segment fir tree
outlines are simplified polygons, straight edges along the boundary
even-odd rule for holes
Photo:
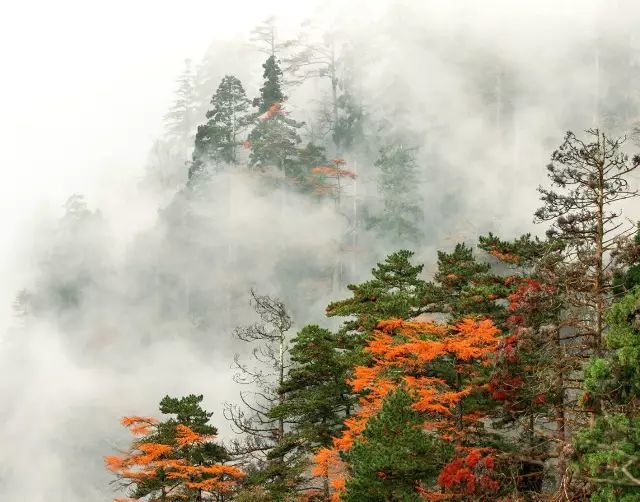
[[[190,143],[195,127],[195,113],[197,106],[194,82],[194,76],[191,66],[191,62],[188,58],[185,62],[185,68],[177,80],[177,86],[175,99],[165,117],[167,135],[181,144],[185,146]]]
[[[264,82],[260,90],[260,96],[253,101],[253,105],[258,108],[257,114],[263,114],[269,111],[274,104],[281,104],[287,99],[282,90],[282,76],[283,74],[278,61],[275,56],[271,55],[262,66],[264,70],[263,75]]]
[[[290,352],[291,366],[279,392],[288,396],[285,402],[271,411],[272,418],[283,416],[294,424],[292,431],[305,451],[311,451],[322,446],[329,446],[333,437],[341,428],[344,417],[349,415],[354,401],[350,388],[346,381],[347,372],[350,367],[349,362],[337,348],[337,339],[336,335],[315,325],[310,325],[304,327],[292,341]]]

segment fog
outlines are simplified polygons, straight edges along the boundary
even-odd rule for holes
[[[112,2],[102,7],[86,2],[13,2],[0,20],[0,53],[5,76],[0,82],[0,162],[4,175],[0,197],[0,216],[3,227],[0,359],[0,501],[106,501],[114,493],[101,457],[125,446],[127,438],[117,422],[123,414],[153,415],[162,396],[202,393],[223,438],[231,436],[222,416],[222,403],[237,398],[230,366],[233,352],[245,350],[230,336],[234,326],[254,321],[248,302],[248,289],[280,297],[288,304],[298,328],[309,322],[336,325],[323,317],[327,302],[347,296],[346,282],[363,280],[374,263],[399,247],[412,247],[428,275],[435,265],[435,251],[491,231],[509,237],[530,231],[544,232],[532,224],[532,212],[538,205],[536,186],[545,181],[545,165],[566,131],[600,127],[616,135],[629,134],[628,148],[635,148],[632,132],[639,116],[640,36],[633,30],[640,20],[640,6],[631,1],[578,0],[561,1],[377,1],[335,2]],[[163,117],[174,99],[175,81],[188,58],[209,72],[212,93],[225,73],[240,77],[250,99],[258,94],[265,55],[249,42],[251,29],[273,14],[283,41],[305,29],[320,40],[325,31],[350,60],[350,77],[366,115],[365,137],[359,147],[340,152],[359,178],[347,185],[341,205],[281,186],[274,176],[245,169],[221,173],[195,197],[185,193],[188,154],[170,163],[170,182],[161,182],[152,150],[164,133]],[[374,162],[379,146],[390,138],[416,149],[419,191],[424,218],[415,242],[383,238],[353,217],[352,207],[373,212],[379,208]],[[290,116],[308,122],[301,134],[310,136],[329,89],[326,79],[313,79],[287,89]],[[27,290],[29,312],[17,316],[12,306],[20,290]],[[357,231],[357,248],[344,252],[345,244]],[[68,283],[81,293],[68,293]]]

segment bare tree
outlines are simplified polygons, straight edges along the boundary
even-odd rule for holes
[[[273,478],[281,476],[284,471],[286,448],[281,448],[285,435],[285,422],[282,417],[273,419],[270,412],[273,408],[284,403],[286,396],[280,390],[285,378],[288,366],[288,346],[287,335],[292,326],[292,320],[283,302],[278,299],[265,295],[259,295],[251,289],[251,305],[261,321],[250,325],[239,327],[234,330],[234,336],[242,341],[253,345],[252,354],[253,364],[244,364],[238,354],[234,357],[234,365],[237,370],[234,380],[243,385],[251,386],[252,390],[240,392],[240,405],[226,403],[224,415],[230,422],[235,432],[244,436],[241,440],[234,442],[232,449],[233,453],[255,464],[260,468],[274,473]]]

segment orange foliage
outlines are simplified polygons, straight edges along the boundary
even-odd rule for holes
[[[364,350],[373,357],[372,365],[355,367],[353,377],[349,382],[355,392],[366,392],[360,399],[357,413],[345,420],[343,434],[333,440],[333,448],[320,450],[316,457],[314,474],[328,478],[330,465],[335,470],[347,471],[339,458],[339,452],[349,450],[365,429],[369,419],[379,411],[387,394],[402,384],[416,399],[413,406],[415,410],[425,413],[425,429],[435,430],[444,440],[457,440],[463,433],[458,429],[453,412],[462,399],[483,388],[473,382],[472,376],[477,373],[476,365],[486,363],[499,345],[499,331],[490,320],[465,319],[453,326],[440,325],[430,322],[414,322],[392,319],[379,322],[372,338]],[[465,377],[464,382],[459,388],[454,388],[443,379],[434,377],[428,374],[429,365],[438,360],[453,361],[456,372]],[[483,416],[479,413],[471,413],[461,417],[463,424],[476,422]],[[339,495],[344,485],[344,476],[334,478],[343,483],[333,491]]]
[[[489,250],[489,254],[495,257],[501,261],[508,263],[517,264],[521,261],[521,257],[517,255],[508,253],[504,253],[500,251],[495,247]]]
[[[171,480],[172,491],[178,499],[184,498],[185,490],[194,489],[210,492],[225,493],[231,490],[237,481],[245,475],[241,470],[235,467],[221,464],[205,465],[194,465],[189,463],[184,449],[203,444],[211,440],[210,436],[202,435],[179,423],[176,428],[176,446],[139,440],[135,440],[130,451],[123,455],[106,456],[104,460],[107,468],[121,478],[133,483],[140,482],[154,478],[160,468],[166,473],[167,479]],[[158,421],[151,417],[134,417],[124,417],[121,421],[134,435],[151,434],[157,430]],[[136,499],[124,498],[115,501],[131,501]]]
[[[338,178],[339,177],[349,177],[355,179],[357,175],[351,171],[330,166],[319,166],[311,168],[311,172],[315,174],[321,174],[326,176]]]
[[[258,115],[258,120],[263,121],[265,121],[271,118],[275,115],[284,113],[282,108],[282,104],[277,102],[274,102],[267,111],[259,116]]]

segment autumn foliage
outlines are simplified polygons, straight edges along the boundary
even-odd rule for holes
[[[439,487],[436,491],[470,493],[469,488],[495,491],[497,485],[484,471],[476,481],[476,455],[482,453],[483,457],[490,458],[490,450],[468,450],[464,440],[478,428],[482,412],[464,407],[465,400],[475,394],[484,392],[484,385],[477,383],[477,377],[499,345],[498,330],[490,320],[465,319],[453,326],[441,325],[429,322],[414,322],[395,319],[380,322],[371,340],[363,350],[372,357],[372,364],[354,368],[354,378],[349,382],[355,392],[363,392],[357,413],[345,421],[343,435],[335,438],[332,449],[321,449],[316,456],[315,474],[330,478],[336,494],[340,492],[344,483],[344,468],[340,466],[340,452],[347,452],[361,436],[370,418],[378,413],[386,396],[399,386],[403,386],[415,399],[413,409],[424,414],[424,429],[454,444],[459,453],[466,452],[464,459],[448,465],[438,479]],[[437,366],[444,366],[453,372],[453,379],[450,371],[438,371]],[[484,470],[492,470],[492,460],[488,460]],[[461,472],[454,475],[455,468]],[[462,463],[467,470],[462,472]],[[430,490],[422,489],[425,494]]]
[[[175,440],[170,445],[150,441],[157,432],[159,421],[152,417],[131,416],[122,418],[121,423],[136,437],[129,452],[119,455],[105,456],[106,467],[118,476],[122,485],[136,488],[145,484],[156,484],[163,500],[184,500],[192,492],[223,494],[231,491],[244,474],[241,470],[233,466],[216,463],[210,465],[195,461],[190,454],[193,450],[204,445],[213,440],[211,436],[199,434],[186,425],[177,424],[175,428]],[[139,500],[136,498],[114,499],[120,501]]]

